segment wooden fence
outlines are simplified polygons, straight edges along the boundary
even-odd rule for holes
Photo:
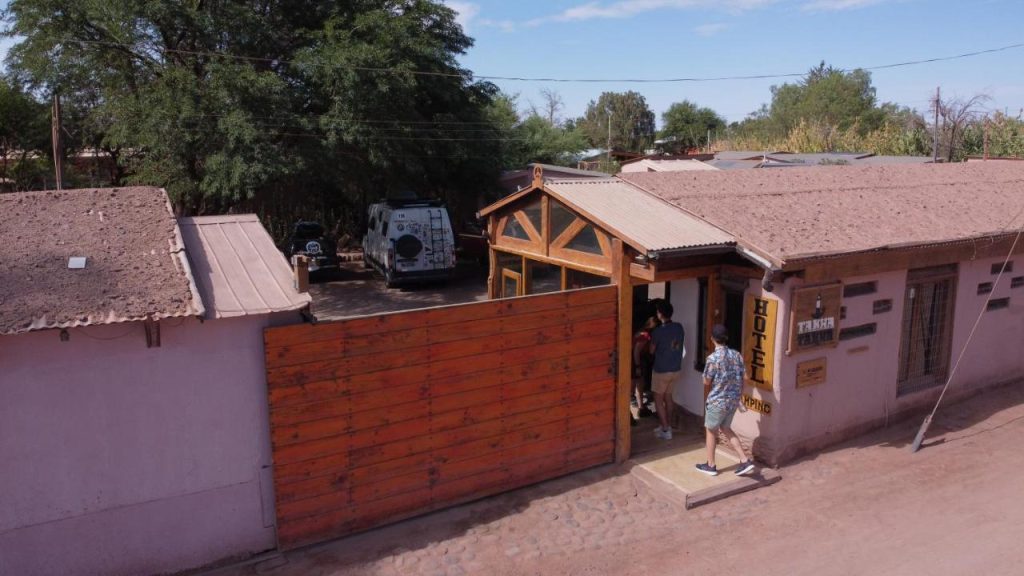
[[[599,288],[375,316],[328,323],[269,328],[265,334],[278,536],[282,550],[321,541],[612,461],[614,456],[615,400],[616,288]]]

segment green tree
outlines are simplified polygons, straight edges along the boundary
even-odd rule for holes
[[[11,77],[0,77],[0,116],[3,120],[0,124],[0,191],[21,190],[45,186],[45,171],[52,153],[50,149],[50,135],[49,106],[37,101]]]
[[[577,154],[588,146],[586,139],[579,131],[566,128],[552,121],[555,117],[550,106],[540,109],[531,104],[525,118],[521,118],[518,108],[518,97],[513,95],[499,94],[488,109],[488,115],[496,129],[510,136],[503,144],[501,166],[505,170],[518,169],[532,162],[569,166],[573,165]]]
[[[706,147],[708,143],[708,131],[716,132],[722,130],[726,127],[726,121],[710,108],[702,107],[688,100],[671,104],[667,111],[662,114],[662,123],[663,127],[659,137],[670,142],[672,151]]]
[[[495,179],[503,134],[493,131],[483,114],[497,90],[491,83],[475,83],[455,59],[472,45],[447,7],[431,0],[360,0],[340,4],[309,0],[193,0],[178,2],[83,0],[11,0],[7,12],[7,35],[25,37],[9,52],[8,65],[42,94],[62,93],[71,101],[87,103],[82,119],[86,139],[117,153],[125,181],[165,186],[181,213],[216,212],[239,206],[257,209],[286,221],[298,216],[360,221],[363,204],[399,187],[444,197],[458,209],[473,210],[480,180]]]
[[[591,101],[584,116],[576,121],[575,127],[580,130],[592,146],[603,147],[607,146],[610,134],[611,149],[638,152],[642,152],[653,143],[655,132],[655,116],[648,106],[644,97],[636,92],[630,91],[625,93],[605,92],[595,101]]]

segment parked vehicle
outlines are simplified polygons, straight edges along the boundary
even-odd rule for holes
[[[309,257],[309,269],[311,273],[319,271],[329,271],[337,269],[339,265],[335,241],[328,236],[323,226],[317,222],[307,221],[298,221],[295,226],[286,246],[285,254],[291,260],[292,256],[303,255]]]
[[[454,237],[447,208],[438,200],[402,199],[371,204],[368,210],[368,228],[363,240],[364,264],[377,270],[383,277],[387,286],[448,279],[455,266]]]

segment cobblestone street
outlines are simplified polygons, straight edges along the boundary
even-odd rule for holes
[[[656,493],[629,473],[629,466],[607,466],[350,537],[215,572],[209,576],[336,576],[422,574],[426,575],[695,574],[714,573],[803,574],[921,574],[1014,573],[1024,559],[1024,551],[1017,544],[1024,536],[1024,510],[1018,474],[1024,463],[1018,444],[1024,439],[1024,386],[1018,384],[989,391],[961,404],[950,404],[941,409],[923,449],[915,455],[907,450],[921,419],[907,420],[783,468],[784,480],[776,485],[688,511]]]

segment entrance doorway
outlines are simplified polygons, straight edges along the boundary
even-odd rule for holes
[[[954,302],[957,273],[956,265],[909,271],[904,304],[897,395],[903,395],[942,384],[948,374],[950,356]]]

